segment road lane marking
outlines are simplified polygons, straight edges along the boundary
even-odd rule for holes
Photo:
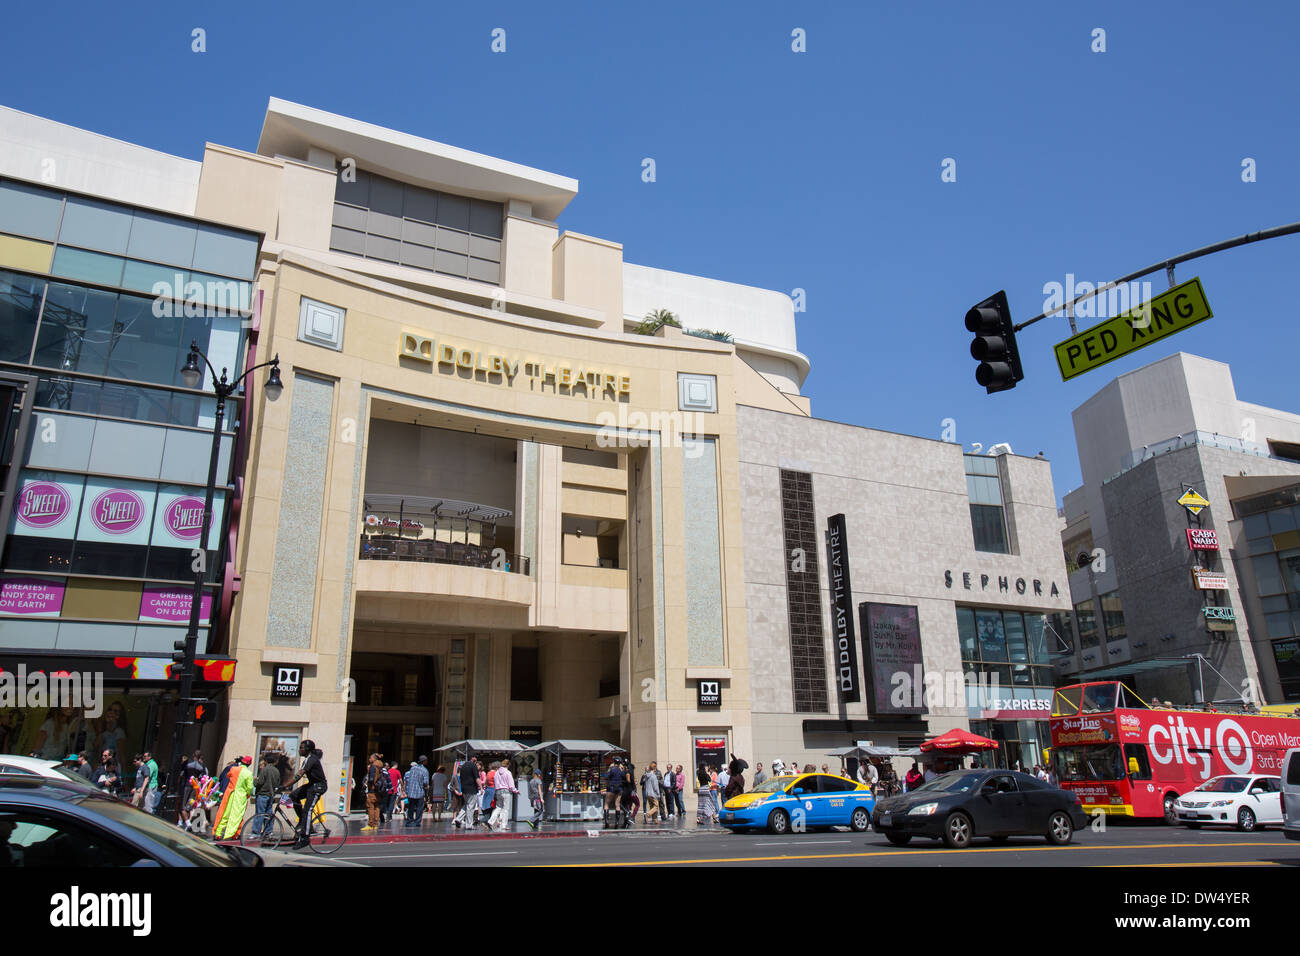
[[[1093,868],[1126,868],[1130,867],[1139,868],[1166,867],[1204,867],[1209,866],[1213,867],[1228,866],[1282,866],[1282,863],[1275,861],[1211,861],[1202,863],[1176,862],[1143,863],[1125,864],[1096,864]]]
[[[853,842],[850,840],[835,840],[833,841],[796,841],[774,842],[764,842],[752,844],[755,846],[797,846],[820,845],[849,845]]]
[[[1185,848],[1262,847],[1279,847],[1277,843],[1270,842],[1224,843],[1180,843],[1092,846],[1075,844],[1062,847],[1049,846],[1039,847],[969,847],[959,851],[942,848],[918,850],[899,850],[830,854],[776,855],[741,857],[689,859],[668,859],[644,861],[616,861],[589,863],[551,864],[528,864],[533,867],[549,866],[567,868],[609,866],[626,867],[683,864],[736,863],[911,856],[958,853],[964,856],[992,853],[1034,853],[1076,850],[1129,850]]]

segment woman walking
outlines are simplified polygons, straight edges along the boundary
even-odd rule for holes
[[[708,770],[702,762],[697,773],[697,792],[698,796],[697,813],[697,825],[712,824],[715,815],[714,804],[711,788],[713,783]]]
[[[429,797],[429,807],[432,813],[434,822],[440,822],[443,809],[447,794],[449,780],[445,770],[445,766],[440,764],[437,767],[433,776]]]

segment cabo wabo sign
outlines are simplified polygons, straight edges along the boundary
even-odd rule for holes
[[[608,398],[616,402],[630,394],[630,375],[557,363],[551,364],[532,358],[522,359],[460,346],[445,342],[439,343],[434,339],[417,333],[402,332],[399,341],[399,356],[437,366],[449,366],[470,371],[476,379],[481,378],[490,384],[514,386],[521,373],[532,389],[542,391],[549,384],[556,394],[582,395],[590,399]]]

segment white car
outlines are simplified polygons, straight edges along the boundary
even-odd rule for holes
[[[90,782],[79,774],[69,769],[60,761],[19,755],[0,754],[0,774],[32,775],[60,781],[72,780],[85,786],[91,786]]]
[[[1283,822],[1281,804],[1281,778],[1277,776],[1255,775],[1226,775],[1212,778],[1193,791],[1182,796],[1175,802],[1174,810],[1177,821],[1194,830],[1204,825],[1221,825],[1234,826],[1247,833],[1267,825],[1281,826]]]

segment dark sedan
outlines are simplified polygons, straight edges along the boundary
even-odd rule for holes
[[[904,846],[916,835],[942,840],[951,848],[965,848],[974,837],[988,837],[998,844],[1015,835],[1040,835],[1056,846],[1070,843],[1074,831],[1088,824],[1077,796],[1023,773],[994,769],[979,769],[946,773],[906,794],[878,801],[873,813],[873,827],[895,845]]]
[[[203,867],[228,867],[356,865],[274,851],[213,845],[157,817],[110,796],[82,782],[56,780],[29,775],[0,775],[0,867],[126,867],[130,866]]]

